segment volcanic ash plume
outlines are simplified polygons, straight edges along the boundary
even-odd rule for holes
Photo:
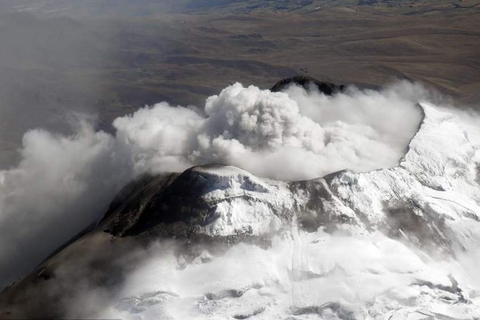
[[[291,180],[315,178],[339,170],[367,171],[396,165],[405,151],[421,120],[421,112],[416,103],[427,96],[425,91],[405,82],[380,92],[351,89],[332,97],[293,86],[284,93],[275,93],[252,86],[246,88],[238,83],[223,90],[219,95],[208,98],[202,115],[197,110],[180,107],[172,107],[164,102],[141,110],[132,115],[115,120],[114,125],[117,130],[117,140],[131,150],[133,165],[137,171],[158,171],[181,170],[196,164],[218,163],[235,165],[262,177]]]

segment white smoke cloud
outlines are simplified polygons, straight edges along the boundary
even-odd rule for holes
[[[203,112],[193,108],[173,107],[163,103],[141,109],[131,115],[116,119],[113,124],[116,130],[115,136],[96,131],[83,120],[74,135],[66,136],[35,129],[26,133],[23,140],[22,159],[17,168],[0,172],[0,287],[23,275],[49,253],[91,223],[99,220],[109,202],[117,191],[134,176],[147,172],[181,171],[193,165],[213,162],[235,165],[264,177],[295,180],[313,178],[346,168],[356,171],[363,171],[395,166],[403,154],[421,119],[421,114],[415,103],[428,97],[429,93],[419,85],[404,82],[380,91],[362,91],[353,88],[331,97],[293,86],[283,93],[275,93],[252,86],[245,87],[238,83],[224,89],[219,95],[208,98]]]
[[[53,250],[66,241],[89,224],[97,220],[119,188],[131,178],[127,166],[121,164],[116,150],[114,137],[101,132],[95,132],[87,123],[82,123],[75,135],[69,136],[56,135],[42,130],[29,131],[23,138],[22,160],[16,169],[0,172],[0,236],[0,285],[4,285],[30,270],[37,263]]]
[[[357,172],[395,166],[405,151],[409,141],[417,130],[422,115],[416,103],[428,95],[427,91],[410,83],[403,83],[379,92],[373,91],[362,91],[352,88],[348,92],[329,97],[315,91],[309,92],[299,87],[292,87],[285,93],[275,93],[252,86],[245,87],[238,83],[223,90],[220,95],[207,98],[204,116],[193,110],[180,107],[173,108],[163,103],[139,111],[133,115],[115,120],[114,125],[121,141],[133,147],[137,170],[163,171],[184,169],[192,165],[212,162],[236,165],[257,175],[271,178],[293,180],[315,178],[338,170],[349,169]]]

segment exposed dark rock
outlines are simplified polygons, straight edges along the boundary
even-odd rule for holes
[[[333,195],[325,178],[317,179],[305,181],[292,182],[290,188],[292,192],[308,192],[308,201],[303,205],[297,208],[297,217],[299,225],[302,229],[308,232],[316,232],[319,227],[325,227],[325,232],[334,232],[339,225],[344,224],[352,224],[355,222],[349,217],[332,211],[325,208],[325,203],[329,202],[333,200]]]
[[[444,234],[445,230],[445,223],[444,218],[438,218],[433,215],[429,217],[429,208],[428,206],[422,210],[411,203],[406,202],[396,201],[396,202],[384,204],[386,216],[387,229],[385,233],[392,238],[398,238],[406,236],[417,245],[421,247],[434,244],[436,248],[442,249],[447,252],[451,249],[447,236]]]
[[[218,203],[224,201],[228,202],[239,197],[254,201],[248,194],[234,195],[207,200],[204,195],[215,189],[221,190],[228,188],[228,178],[209,173],[207,169],[215,169],[217,164],[190,168],[179,175],[175,174],[143,177],[133,182],[122,191],[118,199],[114,201],[101,224],[101,228],[106,232],[116,236],[135,236],[140,235],[144,238],[195,238],[199,241],[202,236],[198,234],[198,229],[208,224],[216,218],[215,208]],[[252,181],[249,176],[240,174],[237,179],[244,191],[267,192],[264,187]],[[231,236],[241,239],[252,234],[248,229]],[[265,244],[263,239],[252,239],[260,243]],[[233,241],[230,237],[226,237],[224,241]],[[271,208],[274,212],[278,208]],[[277,214],[282,215],[283,211]]]
[[[265,311],[265,307],[261,307],[261,308],[255,310],[249,313],[238,314],[233,316],[234,319],[248,319],[257,315]]]
[[[179,174],[154,175],[145,175],[131,182],[116,196],[101,222],[101,226],[103,230],[115,236],[121,236],[136,224],[142,215],[145,209],[150,203],[154,197],[160,193],[170,185]]]
[[[311,306],[299,308],[295,308],[292,312],[293,315],[317,314],[321,316],[324,312],[329,311],[334,314],[338,319],[347,320],[355,320],[356,318],[353,311],[350,310],[341,304],[337,302],[329,302],[319,306]]]
[[[312,77],[303,75],[299,75],[292,77],[283,79],[277,82],[270,90],[273,92],[278,92],[282,91],[291,85],[294,84],[301,86],[306,90],[309,91],[313,89],[316,89],[326,95],[332,95],[345,89],[345,85],[338,85],[328,82],[323,82],[316,79]]]

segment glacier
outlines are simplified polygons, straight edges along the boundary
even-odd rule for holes
[[[480,127],[461,112],[420,102],[424,117],[404,156],[396,167],[360,173],[344,170],[314,180],[288,182],[257,177],[239,168],[221,165],[196,166],[183,172],[141,177],[129,184],[117,197],[96,229],[75,241],[39,266],[32,274],[0,293],[0,313],[5,319],[59,317],[76,318],[167,319],[237,319],[444,320],[471,320],[480,318]]]

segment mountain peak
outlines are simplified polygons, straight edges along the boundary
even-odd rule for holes
[[[133,319],[141,315],[146,318],[201,319],[210,317],[243,319],[255,316],[267,319],[316,316],[340,319],[474,319],[480,317],[477,283],[471,280],[479,268],[462,257],[467,253],[476,256],[480,239],[480,193],[478,176],[480,135],[476,126],[463,121],[461,117],[436,107],[422,104],[426,115],[420,129],[411,142],[408,152],[397,167],[361,173],[343,170],[318,179],[295,182],[276,181],[257,177],[237,167],[218,165],[196,166],[181,173],[142,176],[127,186],[115,200],[98,228],[69,245],[43,264],[28,277],[1,293],[0,310],[4,318],[27,318],[33,314],[51,318],[63,317],[61,306],[50,307],[65,297],[85,301],[84,293],[75,291],[76,287],[103,288],[106,298],[97,311],[88,315]]]

